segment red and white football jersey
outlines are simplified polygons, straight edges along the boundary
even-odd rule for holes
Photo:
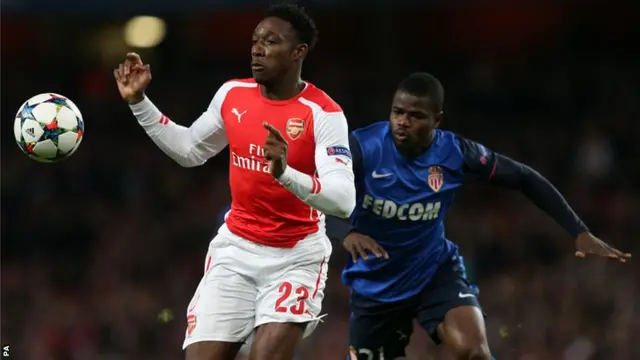
[[[308,235],[324,230],[324,213],[348,218],[355,205],[355,190],[348,136],[348,126],[341,108],[325,93],[310,83],[294,98],[281,101],[269,100],[263,96],[257,83],[253,79],[229,80],[217,91],[208,109],[188,128],[177,125],[167,118],[147,99],[131,107],[142,126],[161,149],[184,167],[200,165],[229,145],[230,149],[230,183],[232,199],[231,209],[226,218],[226,225],[232,233],[255,242],[276,247],[291,247]],[[276,180],[270,174],[263,148],[268,132],[263,125],[266,121],[280,131],[288,143],[287,168],[283,176]]]

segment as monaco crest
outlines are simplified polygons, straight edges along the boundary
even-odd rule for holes
[[[443,184],[443,172],[441,167],[439,166],[433,166],[428,169],[429,174],[428,177],[428,183],[430,187],[434,192],[438,192],[441,188]]]
[[[305,122],[303,119],[297,118],[292,118],[287,121],[286,128],[286,132],[288,136],[291,140],[297,140],[302,134],[304,130]]]

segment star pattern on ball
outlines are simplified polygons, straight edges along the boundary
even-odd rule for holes
[[[51,98],[51,99],[44,101],[47,102],[53,103],[59,106],[65,106],[67,102],[66,103],[66,99],[55,95],[56,94],[50,94]]]
[[[33,114],[33,110],[35,107],[35,105],[33,105],[25,104],[20,114],[20,118],[21,118],[23,122],[25,119],[29,119],[36,120],[34,115]]]
[[[43,137],[46,138],[51,139],[57,146],[58,137],[63,131],[62,129],[58,127],[57,119],[56,121],[54,118],[54,120],[47,124],[43,127],[44,133]]]

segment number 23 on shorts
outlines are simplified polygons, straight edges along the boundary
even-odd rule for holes
[[[293,285],[290,282],[286,281],[281,283],[278,289],[280,295],[275,304],[275,311],[281,313],[285,313],[289,312],[295,315],[301,315],[308,311],[307,310],[305,305],[306,301],[309,297],[309,290],[304,286],[299,286],[294,289]],[[295,304],[287,307],[283,305],[291,296],[295,296],[296,300]]]

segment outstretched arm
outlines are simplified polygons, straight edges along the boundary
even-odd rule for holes
[[[186,167],[200,165],[226,147],[227,141],[220,110],[221,105],[227,92],[234,86],[230,83],[224,84],[216,94],[207,110],[188,128],[175,124],[167,117],[146,97],[144,93],[152,78],[150,66],[144,63],[138,54],[132,52],[127,54],[125,61],[114,70],[114,76],[121,96],[129,105],[133,113],[152,140],[169,156],[181,165]]]
[[[492,151],[480,144],[463,138],[459,138],[461,148],[463,155],[463,172],[468,177],[493,184],[521,191],[534,204],[549,215],[571,235],[576,241],[577,250],[576,255],[582,257],[591,254],[599,255],[617,259],[623,262],[632,255],[623,253],[607,244],[590,233],[588,228],[571,207],[559,191],[543,176],[529,166]]]
[[[131,110],[148,135],[162,151],[182,166],[189,167],[202,165],[210,158],[222,151],[228,144],[223,122],[220,111],[220,107],[229,89],[229,85],[225,84],[218,90],[206,111],[189,127],[178,125],[167,117],[146,97],[140,102],[130,105]]]
[[[316,145],[315,154],[315,161],[318,177],[313,177],[303,173],[288,165],[282,174],[277,180],[286,188],[307,204],[327,215],[331,215],[342,218],[348,218],[355,207],[355,195],[354,176],[352,168],[351,154],[348,141],[348,127],[346,119],[342,112],[333,112],[324,114],[316,119],[314,127]]]
[[[546,178],[530,167],[498,153],[492,151],[480,144],[463,138],[459,138],[460,144],[464,159],[463,168],[463,173],[469,178],[520,191],[538,207],[549,215],[569,233],[574,239],[578,234],[589,231],[587,227],[578,216],[562,195]]]

